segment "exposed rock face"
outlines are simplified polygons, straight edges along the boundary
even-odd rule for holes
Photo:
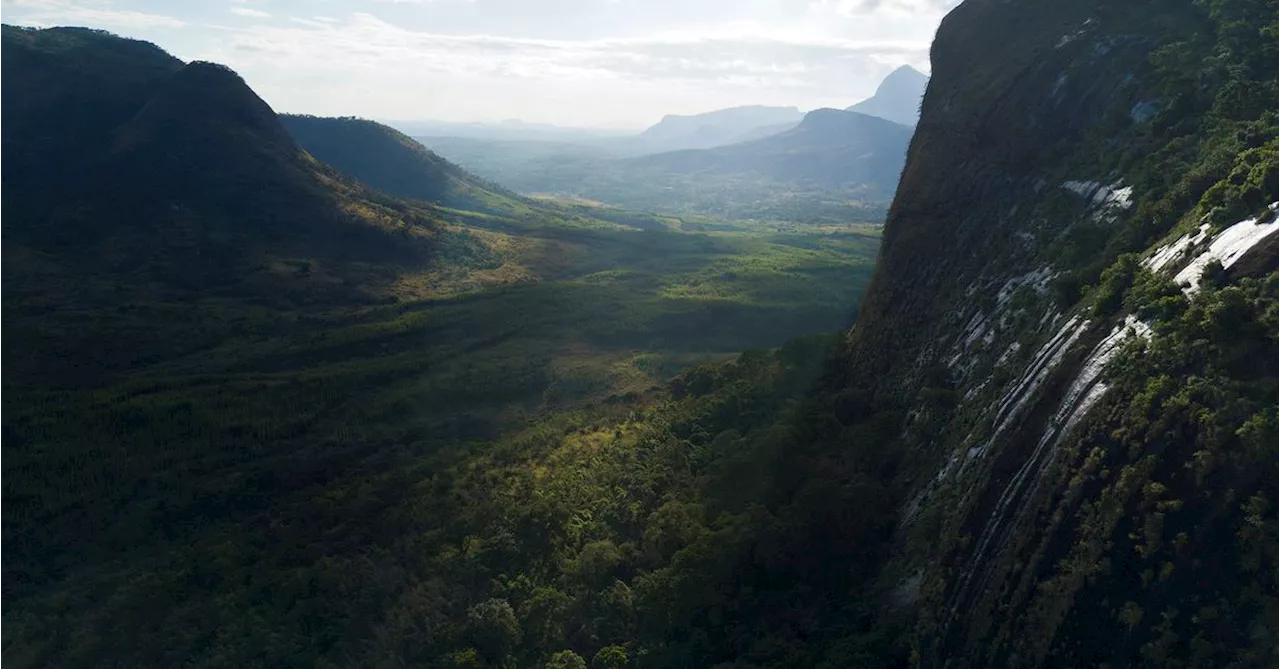
[[[1275,599],[1274,554],[1252,543],[1261,508],[1275,512],[1275,333],[1266,334],[1275,302],[1275,274],[1258,282],[1265,269],[1231,273],[1227,265],[1247,256],[1265,257],[1275,238],[1274,112],[1246,101],[1223,107],[1221,91],[1240,84],[1262,96],[1275,94],[1275,68],[1242,46],[1274,29],[1274,12],[1261,3],[1221,2],[1196,9],[1158,1],[1135,7],[1113,2],[1026,3],[968,0],[944,20],[933,48],[933,75],[886,230],[877,273],[847,347],[846,386],[908,415],[898,558],[885,568],[885,587],[919,589],[916,644],[924,666],[1086,666],[1198,661],[1210,664],[1262,660],[1275,650],[1249,638],[1265,627],[1265,598]],[[1239,76],[1219,73],[1188,84],[1186,63],[1209,52],[1240,62]],[[1215,335],[1208,323],[1225,303],[1239,304],[1240,335]],[[1216,294],[1202,297],[1193,287],[1209,283],[1217,259]],[[949,406],[927,400],[941,390],[955,399]],[[1249,136],[1242,144],[1226,138],[1228,126]],[[1216,378],[1222,397],[1201,384]],[[1274,536],[1274,520],[1257,536]],[[1209,157],[1229,145],[1230,157]]]

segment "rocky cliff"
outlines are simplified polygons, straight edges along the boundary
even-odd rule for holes
[[[932,50],[933,75],[886,230],[877,274],[846,348],[844,394],[905,414],[905,463],[897,476],[902,497],[895,552],[882,580],[916,617],[915,654],[923,666],[1246,666],[1274,661],[1276,570],[1276,241],[1275,3],[1226,0],[1199,3],[1082,1],[1057,3],[968,0],[945,19]]]

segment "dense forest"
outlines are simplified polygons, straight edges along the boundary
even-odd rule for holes
[[[1067,666],[1256,667],[1276,665],[1277,461],[1277,4],[1272,0],[1025,3],[967,0],[945,19],[933,48],[934,72],[883,237],[853,225],[756,226],[524,199],[470,176],[403,137],[355,120],[277,119],[237,76],[215,65],[179,63],[153,46],[86,31],[4,29],[5,97],[57,80],[66,88],[5,107],[4,347],[4,659],[20,666],[504,667],[526,669]],[[250,213],[224,204],[246,179],[268,185]],[[406,167],[391,175],[353,150],[380,142]],[[77,171],[48,185],[50,150]],[[142,207],[154,190],[164,184],[164,207]]]
[[[383,125],[351,119],[286,118],[284,124],[231,70],[209,63],[184,64],[149,44],[82,29],[4,29],[4,351],[5,657],[21,666],[314,665],[363,649],[370,630],[347,626],[345,586],[307,585],[326,623],[284,631],[294,605],[281,599],[255,614],[230,584],[252,581],[284,597],[283,583],[306,570],[336,568],[329,576],[354,586],[348,566],[373,558],[399,541],[389,523],[400,503],[379,498],[435,467],[463,476],[475,455],[558,412],[591,412],[610,418],[656,401],[675,372],[695,364],[841,327],[865,287],[879,239],[873,225],[791,228],[721,220],[703,230],[696,223],[614,208],[524,199],[467,173]],[[335,514],[361,536],[346,534],[311,514],[314,498],[333,495]],[[378,628],[392,603],[379,599],[357,617]],[[422,575],[401,552],[383,567],[417,580]],[[304,556],[274,538],[280,526],[299,530]],[[228,615],[250,625],[234,632],[208,617]],[[452,523],[465,510],[448,500],[438,517]],[[213,545],[242,563],[204,561]]]

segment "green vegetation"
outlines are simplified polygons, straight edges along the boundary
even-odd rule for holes
[[[1269,666],[1275,662],[1275,524],[1262,519],[1276,504],[1275,481],[1258,473],[1275,467],[1277,376],[1275,242],[1263,243],[1228,271],[1211,265],[1202,291],[1191,297],[1141,264],[1155,249],[1208,222],[1211,233],[1265,211],[1280,195],[1275,170],[1276,4],[1247,0],[1191,3],[1076,3],[1053,8],[961,4],[938,35],[931,97],[966,113],[933,116],[927,104],[894,210],[886,225],[884,252],[848,351],[850,388],[874,393],[887,407],[915,415],[901,439],[907,455],[894,485],[912,500],[896,561],[886,563],[872,592],[891,593],[912,583],[917,599],[911,642],[919,666]],[[1078,423],[1064,422],[1087,355],[1131,314],[1152,325],[1150,339],[1135,335],[1102,374],[1108,390]],[[1040,379],[1019,387],[1035,357],[1073,315],[1090,321],[1078,340]],[[1132,189],[1132,207],[1105,209],[1065,187],[1080,180]],[[1052,291],[1006,281],[1034,270],[1057,274]],[[956,57],[977,45],[994,68],[973,68]],[[905,373],[880,361],[919,355],[922,363]],[[985,196],[955,212],[949,199],[980,189]],[[972,317],[986,329],[967,342],[960,331]],[[946,263],[920,264],[929,253],[947,257]],[[1004,285],[1012,288],[1001,305],[993,298]],[[997,99],[1007,112],[985,115]],[[1043,454],[1044,468],[1025,468]]]
[[[1068,491],[1054,517],[1075,525],[1075,542],[1045,579],[1026,609],[1025,621],[1013,619],[1005,625],[1024,623],[1044,634],[1025,635],[1023,644],[1040,656],[1086,658],[1082,653],[1033,640],[1075,636],[1079,616],[1063,621],[1058,612],[1062,598],[1073,598],[1094,615],[1116,619],[1129,627],[1117,656],[1139,657],[1154,666],[1265,666],[1275,661],[1276,527],[1274,516],[1277,493],[1275,477],[1267,474],[1278,458],[1276,408],[1280,401],[1274,369],[1260,369],[1257,364],[1277,358],[1277,273],[1273,272],[1223,288],[1209,286],[1188,302],[1166,280],[1147,274],[1145,292],[1165,295],[1161,311],[1145,311],[1157,332],[1149,342],[1139,339],[1124,351],[1108,371],[1117,401],[1100,410],[1108,420],[1085,431],[1074,455],[1083,466],[1062,474]],[[1118,555],[1125,555],[1124,578],[1106,578]],[[1134,306],[1151,304],[1134,290]]]
[[[722,150],[683,151],[636,159],[616,154],[604,148],[545,142],[484,140],[447,137],[417,137],[424,145],[473,171],[523,193],[585,198],[632,210],[650,211],[681,218],[707,216],[730,220],[781,221],[816,225],[882,221],[891,193],[891,184],[901,167],[900,153],[876,167],[874,178],[857,178],[865,172],[863,165],[849,165],[851,157],[829,146],[825,152],[812,147],[792,147],[793,156],[776,152],[757,152],[744,162],[721,156]],[[740,161],[763,169],[776,163],[773,158],[790,157],[791,175],[728,169]],[[680,158],[704,156],[720,164],[709,169],[697,169]],[[909,134],[897,138],[899,151],[904,151]],[[677,162],[651,162],[661,157]]]
[[[808,403],[795,403],[816,380],[832,338],[815,337],[686,371],[647,404],[606,402],[587,409],[550,415],[495,441],[431,445],[442,434],[404,422],[416,402],[384,407],[344,394],[331,374],[264,375],[234,384],[218,379],[203,387],[139,386],[95,394],[83,404],[14,420],[15,432],[42,437],[28,446],[44,455],[5,464],[11,530],[8,627],[6,658],[24,665],[170,664],[194,658],[212,666],[327,666],[586,666],[697,667],[739,657],[761,666],[810,665],[825,654],[836,663],[886,654],[888,640],[869,632],[870,612],[848,594],[878,552],[883,530],[889,502],[874,473],[892,465],[896,416],[867,416],[846,426]],[[837,458],[793,447],[816,436],[864,444]],[[43,447],[86,432],[94,424],[95,450],[74,454]],[[94,455],[104,459],[89,477],[74,464]],[[794,617],[821,620],[819,627],[785,631]],[[402,365],[388,363],[380,378],[393,382]],[[73,527],[106,530],[76,537]],[[183,445],[202,446],[195,461]]]
[[[856,226],[748,231],[746,223],[698,233],[656,215],[525,200],[469,180],[470,176],[405,144],[415,171],[401,187],[464,189],[470,200],[404,201],[352,181],[298,148],[267,106],[230,70],[207,63],[180,64],[154,47],[84,30],[29,31],[5,27],[5,93],[29,105],[5,108],[6,118],[32,131],[5,143],[4,420],[5,659],[19,666],[315,666],[407,660],[479,667],[511,656],[572,666],[626,666],[638,647],[623,637],[611,644],[552,638],[563,597],[587,599],[622,557],[601,527],[571,568],[584,582],[533,600],[495,588],[464,556],[501,545],[509,504],[541,508],[501,480],[531,481],[576,429],[590,442],[640,429],[649,403],[665,401],[664,383],[682,368],[844,325],[869,272],[879,237]],[[119,99],[59,153],[66,179],[40,181],[21,168],[54,160],[35,149],[64,128],[42,123],[70,95]],[[746,376],[733,392],[770,407],[798,391],[766,382],[801,363],[780,358]],[[138,84],[121,91],[95,54],[117,48],[156,66],[120,79]],[[525,577],[554,587],[547,544],[534,542],[522,554],[548,567]],[[443,568],[452,573],[440,612],[418,605],[432,600]],[[60,87],[66,71],[96,78],[88,91]],[[447,622],[427,635],[416,629],[442,611]],[[810,344],[805,357],[809,377],[820,345]],[[344,121],[348,129],[378,132],[364,122]],[[720,408],[718,422],[737,421],[735,412]],[[614,456],[633,462],[622,439]],[[581,553],[575,537],[557,543]]]
[[[943,23],[935,49],[935,77],[858,326],[839,336],[880,238],[859,224],[637,213],[586,202],[534,202],[484,188],[455,206],[403,201],[348,180],[298,149],[239,80],[208,64],[164,69],[130,93],[104,87],[100,95],[133,101],[133,112],[86,126],[68,165],[98,179],[105,164],[117,178],[46,185],[13,174],[16,157],[40,158],[21,136],[5,143],[4,658],[17,666],[467,667],[608,669],[966,666],[1270,666],[1276,663],[1277,525],[1278,343],[1276,243],[1268,240],[1231,267],[1210,266],[1201,290],[1189,296],[1140,262],[1154,246],[1205,221],[1220,228],[1275,201],[1275,2],[1257,1],[964,3]],[[1153,330],[1128,340],[1098,377],[1108,385],[1078,422],[1064,422],[1061,408],[1092,350],[1131,314]],[[1060,184],[1090,177],[1134,185],[1132,209],[1099,211]],[[4,71],[47,62],[15,47],[41,35],[5,31]],[[1083,318],[1076,341],[1046,363],[1040,347]],[[49,44],[103,40],[103,35],[53,32]],[[241,209],[233,204],[249,182],[269,186]],[[166,200],[157,198],[141,179],[164,178]],[[148,169],[169,145],[192,149]],[[1027,270],[1058,285],[1008,281]],[[109,200],[84,184],[115,186]],[[70,161],[80,149],[105,163]]]
[[[297,142],[314,157],[369,186],[397,196],[462,208],[495,208],[508,211],[518,205],[513,202],[502,207],[492,206],[502,199],[520,199],[496,184],[486,182],[441,158],[410,138],[382,124],[355,118],[326,118],[304,115],[282,115],[279,120]]]
[[[1121,229],[1096,237],[1102,250],[1094,262],[1064,280],[1086,283],[1101,271],[1097,287],[1083,287],[1099,313],[1135,312],[1154,326],[1154,337],[1130,345],[1109,369],[1115,397],[1128,399],[1105,408],[1110,420],[1085,432],[1073,457],[1082,465],[1064,477],[1067,492],[1053,517],[1075,528],[1075,540],[1026,606],[1025,619],[1004,622],[1006,630],[1023,623],[1032,630],[1027,639],[1075,635],[1085,616],[1107,617],[1126,627],[1125,638],[1117,651],[1154,666],[1268,666],[1275,663],[1276,525],[1277,482],[1267,472],[1277,459],[1277,380],[1271,362],[1277,357],[1277,280],[1274,242],[1261,250],[1260,263],[1243,262],[1229,278],[1219,265],[1207,268],[1201,291],[1188,301],[1169,280],[1144,271],[1132,253],[1208,222],[1213,233],[1250,216],[1266,216],[1265,207],[1280,198],[1276,161],[1276,2],[1207,0],[1186,20],[1197,26],[1187,39],[1168,43],[1152,55],[1153,74],[1163,82],[1166,107],[1116,160],[1138,190],[1150,194]],[[1083,653],[1027,641],[1023,652],[1086,661]],[[1086,612],[1063,619],[1062,601],[1077,600]],[[1122,577],[1110,577],[1116,548],[1126,556]]]

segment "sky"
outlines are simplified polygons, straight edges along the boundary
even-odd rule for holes
[[[845,107],[870,96],[883,76],[904,63],[928,73],[928,48],[940,20],[959,0],[0,0],[0,18],[6,23],[31,26],[84,25],[152,42],[184,60],[208,60],[231,66],[278,112],[358,116],[383,120],[497,121],[511,119],[576,127],[643,128],[669,114],[689,114],[748,104],[794,106],[806,111],[821,107]]]

